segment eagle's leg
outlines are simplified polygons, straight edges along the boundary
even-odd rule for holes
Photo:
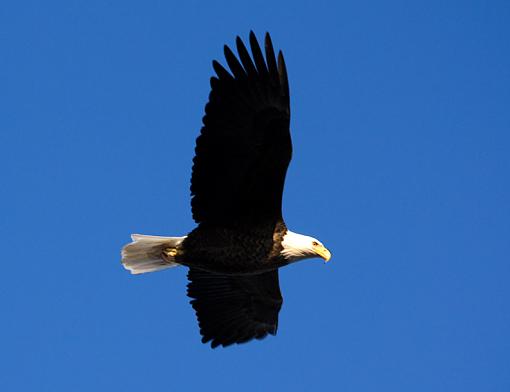
[[[162,253],[163,258],[168,261],[169,260],[173,260],[177,254],[178,252],[176,247],[167,247],[169,248],[165,248]]]

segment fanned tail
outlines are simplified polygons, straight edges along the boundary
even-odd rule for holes
[[[123,266],[133,274],[138,274],[156,271],[180,265],[174,261],[179,246],[186,237],[168,237],[133,234],[131,237],[133,242],[124,246],[121,253]]]

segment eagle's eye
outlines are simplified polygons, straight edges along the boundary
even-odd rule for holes
[[[317,241],[313,241],[312,244],[314,247],[317,246],[319,246],[319,243]]]

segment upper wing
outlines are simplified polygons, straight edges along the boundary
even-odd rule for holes
[[[193,217],[197,223],[210,223],[223,224],[271,220],[281,217],[281,205],[285,176],[292,152],[292,147],[289,126],[290,122],[289,91],[286,68],[281,50],[276,61],[269,33],[265,38],[265,60],[254,34],[250,32],[250,43],[253,59],[238,36],[236,42],[240,63],[228,46],[223,47],[231,74],[217,62],[212,63],[218,77],[211,77],[211,88],[200,135],[197,139],[191,180],[192,206]]]
[[[275,335],[277,330],[278,316],[283,300],[279,288],[278,271],[276,270],[256,275],[237,276],[213,274],[200,270],[191,268],[188,273],[188,296],[194,299],[190,302],[196,311],[203,343],[210,341],[213,348],[219,345],[226,346],[235,343],[241,343],[246,342],[254,338],[261,339],[270,334]]]

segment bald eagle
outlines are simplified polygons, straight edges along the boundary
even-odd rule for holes
[[[132,242],[122,248],[122,264],[133,274],[152,272],[181,265],[189,268],[187,293],[196,312],[203,343],[211,342],[212,347],[231,345],[276,334],[282,299],[277,269],[305,258],[320,257],[328,261],[332,255],[318,239],[288,231],[282,216],[282,196],[286,172],[291,159],[290,112],[289,88],[285,62],[281,51],[275,56],[270,35],[265,35],[265,58],[253,32],[249,33],[251,56],[240,38],[236,39],[238,58],[228,46],[224,46],[224,53],[230,72],[216,61],[212,64],[216,75],[210,79],[211,89],[200,134],[197,138],[191,178],[191,210],[197,227],[185,237],[169,237],[132,235]]]

